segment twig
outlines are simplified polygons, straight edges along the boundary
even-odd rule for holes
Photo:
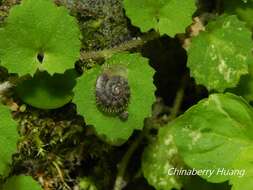
[[[103,58],[107,58],[111,56],[115,53],[126,51],[143,45],[147,42],[159,37],[159,34],[155,32],[151,32],[146,34],[141,37],[130,40],[110,49],[106,49],[98,51],[89,51],[91,52],[82,51],[80,55],[80,60],[84,61],[85,60],[91,59],[95,60]]]

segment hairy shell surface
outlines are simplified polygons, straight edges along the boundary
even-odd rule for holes
[[[125,111],[130,100],[131,92],[130,94],[130,89],[127,78],[127,70],[123,67],[114,65],[114,67],[105,66],[103,70],[96,80],[96,102],[99,109],[108,114],[113,114],[111,115],[119,114],[119,115]]]

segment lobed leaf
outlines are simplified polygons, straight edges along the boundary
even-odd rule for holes
[[[99,136],[103,136],[107,141],[113,144],[120,144],[128,139],[134,130],[135,129],[143,129],[144,118],[151,116],[151,107],[155,99],[154,93],[155,89],[153,82],[154,71],[148,64],[148,60],[142,57],[138,54],[119,53],[114,55],[106,61],[105,65],[114,66],[118,65],[125,66],[127,70],[127,77],[131,92],[130,101],[127,110],[129,115],[127,121],[123,121],[117,116],[110,116],[105,114],[98,109],[96,104],[95,87],[97,78],[101,73],[104,67],[97,66],[87,71],[78,79],[76,87],[74,89],[74,97],[73,102],[77,104],[77,109],[80,114],[83,115],[88,125],[89,124],[94,125],[95,129]]]
[[[152,29],[154,29],[162,34],[166,34],[170,36],[174,36],[178,33],[184,33],[187,26],[191,24],[192,20],[192,16],[196,9],[195,0],[186,0],[182,1],[174,0],[137,0],[139,1],[133,0],[124,0],[124,5],[126,12],[127,16],[130,18],[133,25],[140,27],[142,32],[146,32]]]
[[[76,20],[68,14],[67,8],[62,7],[58,7],[50,0],[23,0],[20,5],[17,5],[12,8],[6,21],[5,27],[0,30],[0,65],[6,67],[10,72],[17,73],[21,75],[28,74],[34,74],[37,69],[46,70],[51,74],[56,73],[63,73],[66,69],[73,68],[75,61],[79,58],[80,42],[79,38],[80,32]]]

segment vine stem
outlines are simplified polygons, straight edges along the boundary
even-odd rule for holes
[[[140,37],[136,38],[133,39],[123,43],[118,46],[114,47],[110,49],[106,49],[97,51],[91,51],[87,52],[85,51],[81,51],[80,56],[80,60],[83,61],[90,59],[96,60],[99,59],[103,58],[107,58],[111,56],[115,53],[126,51],[143,45],[149,41],[153,40],[158,37],[159,37],[159,34],[155,32],[150,32]]]

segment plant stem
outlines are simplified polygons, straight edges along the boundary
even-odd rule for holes
[[[145,126],[142,132],[132,144],[123,157],[121,161],[118,166],[118,171],[115,182],[113,190],[120,190],[123,188],[124,184],[124,178],[126,170],[127,167],[132,156],[146,135],[147,132],[149,131],[150,127]],[[180,110],[181,105],[183,100],[184,94],[185,83],[186,77],[183,77],[180,89],[177,92],[172,109],[169,119],[169,121],[170,121],[176,118]]]
[[[144,131],[142,131],[142,132],[132,144],[123,157],[121,161],[118,166],[118,174],[117,174],[113,190],[121,190],[123,188],[124,184],[124,177],[126,169],[133,154],[138,147],[139,145],[142,141],[146,133],[144,132],[146,131],[144,127]]]
[[[184,94],[184,86],[181,86],[179,90],[177,91],[176,98],[175,98],[171,112],[171,114],[169,116],[169,121],[170,121],[176,118],[180,110],[181,105],[183,100]]]
[[[126,51],[143,45],[149,41],[150,41],[160,36],[159,35],[159,34],[155,32],[150,32],[138,38],[133,39],[123,43],[118,46],[114,47],[110,49],[106,49],[98,51],[89,51],[91,52],[82,51],[80,55],[80,60],[84,61],[85,60],[91,59],[95,60],[103,58],[107,58],[111,56],[115,53]]]
[[[185,89],[185,84],[187,80],[187,76],[188,75],[184,74],[181,80],[179,89],[178,90],[176,94],[176,96],[174,100],[173,106],[171,110],[171,112],[169,116],[168,121],[171,121],[175,119],[179,113],[180,111],[181,106],[183,101]]]

